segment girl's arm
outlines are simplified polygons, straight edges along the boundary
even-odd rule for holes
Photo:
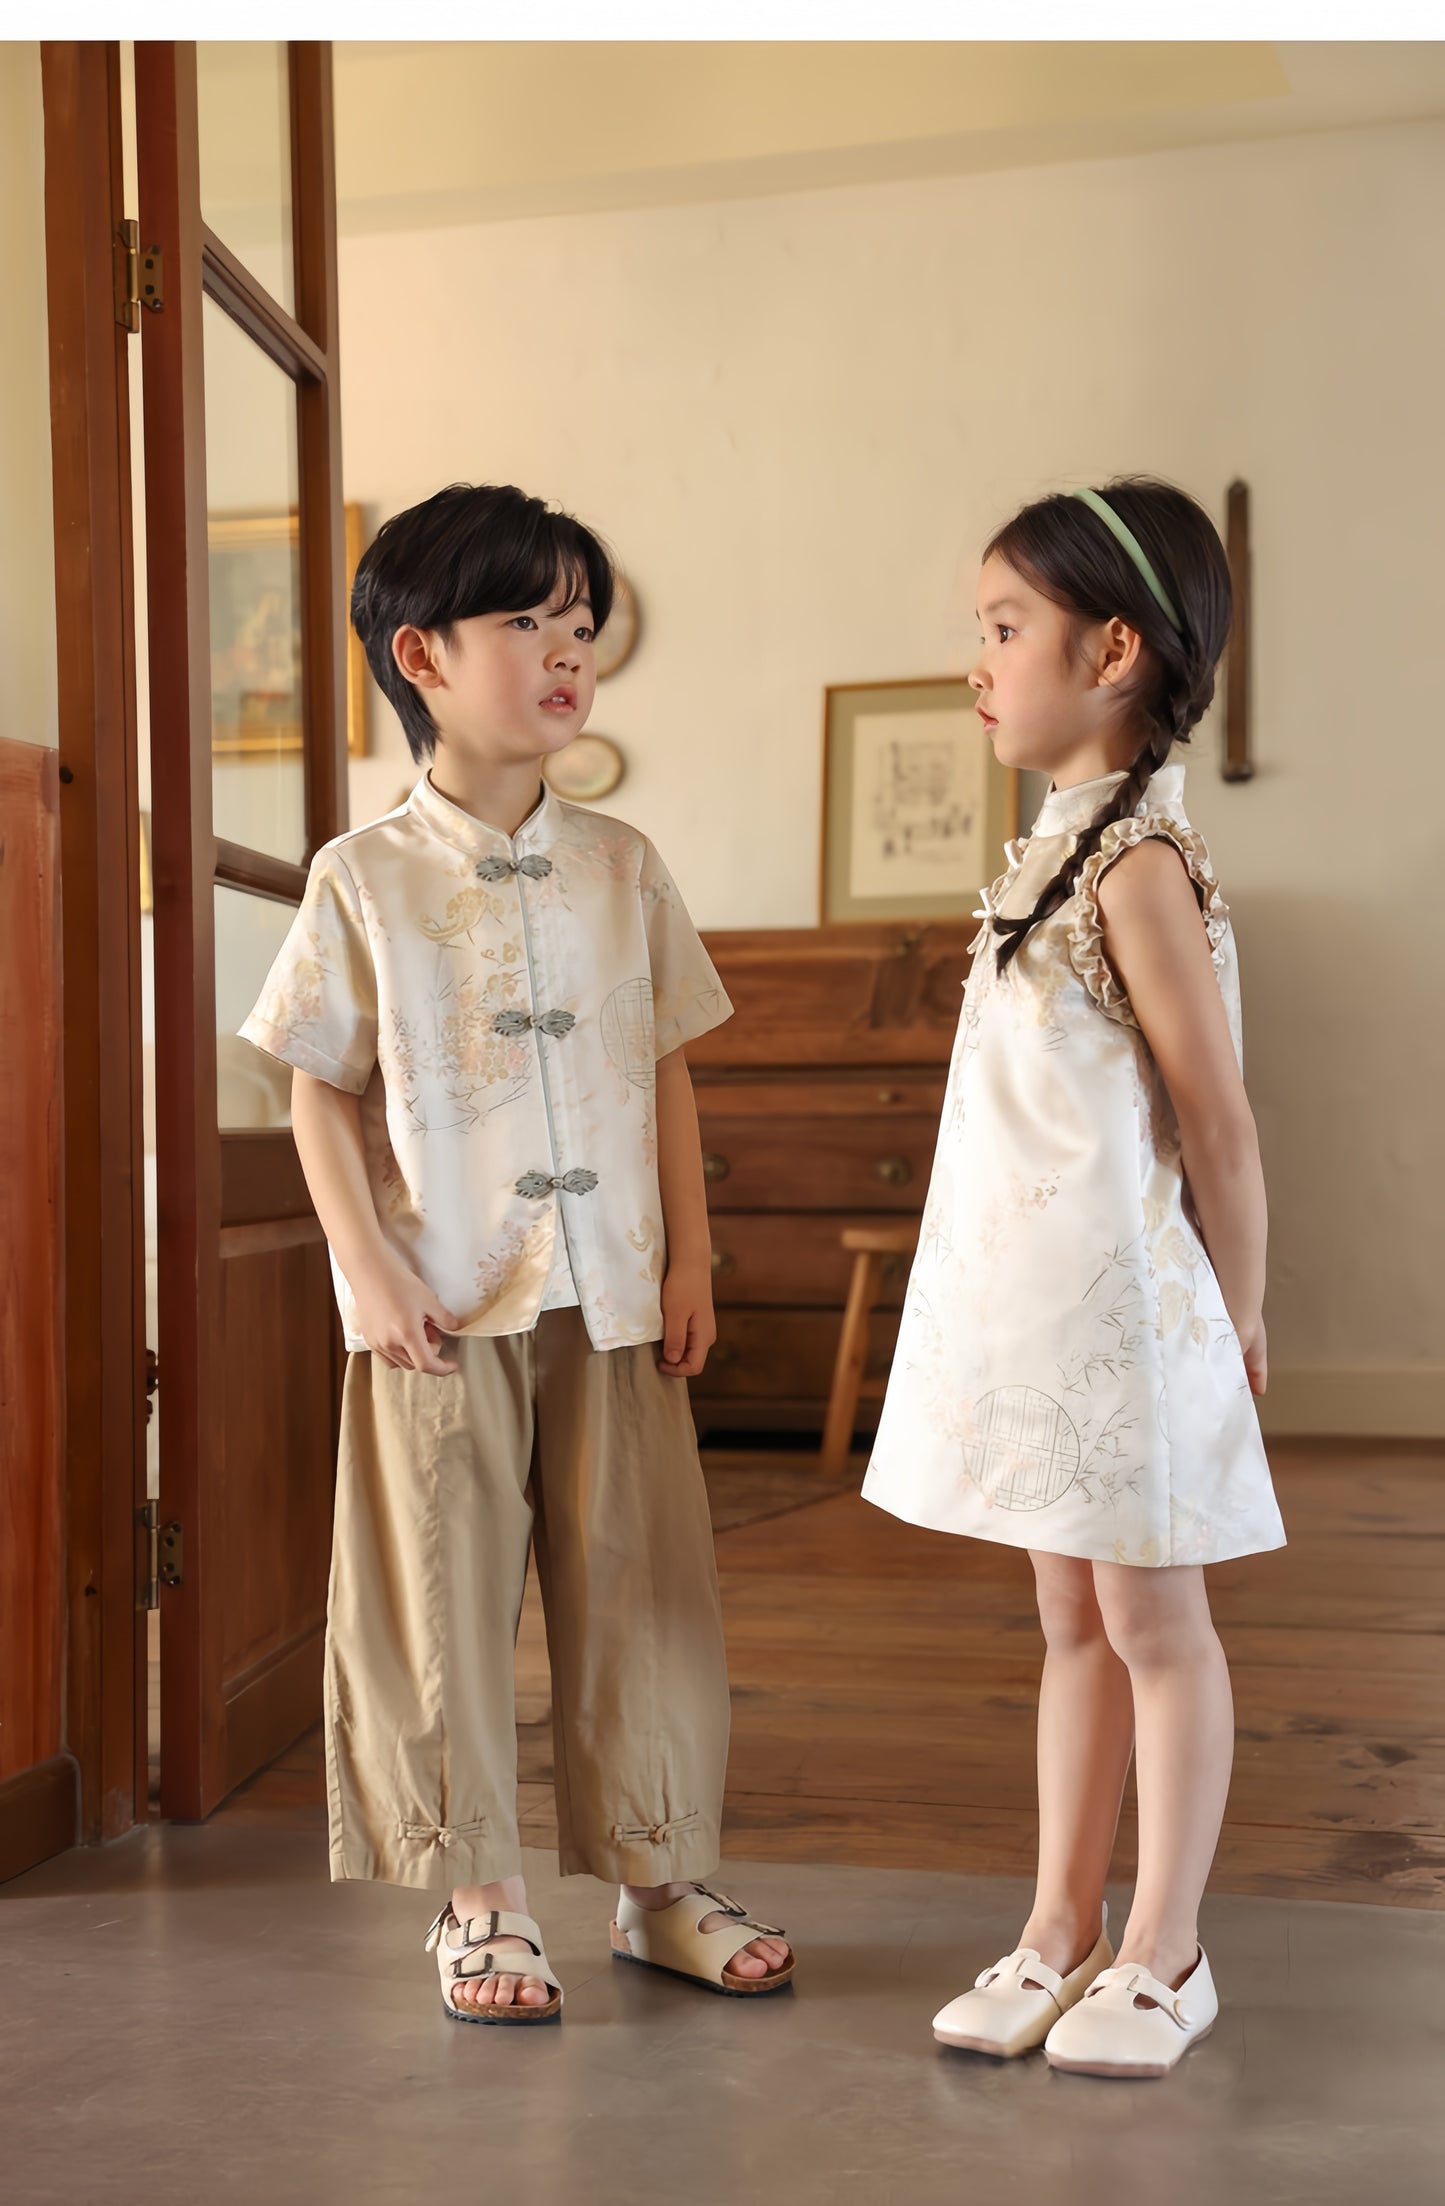
[[[367,1345],[389,1365],[448,1376],[459,1367],[439,1358],[436,1343],[441,1334],[456,1331],[458,1323],[382,1236],[366,1171],[359,1099],[299,1070],[293,1070],[292,1127],[311,1199],[336,1260],[351,1289]]]
[[[659,1059],[656,1066],[656,1110],[659,1180],[668,1262],[661,1291],[665,1334],[659,1368],[669,1376],[688,1377],[700,1374],[716,1334],[711,1285],[711,1244],[696,1105],[683,1050],[676,1049]]]
[[[1255,1394],[1266,1390],[1267,1358],[1263,1318],[1267,1211],[1256,1129],[1241,1078],[1198,900],[1176,848],[1155,837],[1140,844],[1110,866],[1099,884],[1099,903],[1106,949],[1165,1082],[1181,1131],[1183,1166],[1208,1253],[1243,1351],[1247,1376]]]

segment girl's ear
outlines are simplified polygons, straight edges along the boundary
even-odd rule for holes
[[[396,631],[392,639],[392,653],[397,666],[405,678],[420,690],[434,690],[444,686],[439,660],[438,639],[434,633],[411,626],[404,626]]]
[[[1102,686],[1117,688],[1126,683],[1138,665],[1142,644],[1139,632],[1117,617],[1100,626],[1095,654],[1096,681]]]

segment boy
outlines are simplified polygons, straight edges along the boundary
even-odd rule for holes
[[[473,2022],[548,2022],[563,2004],[519,1875],[512,1656],[530,1542],[535,1542],[552,1666],[560,1868],[621,1883],[613,1952],[740,1994],[778,1990],[793,1970],[782,1936],[698,1881],[716,1866],[729,1704],[710,1525],[685,1386],[715,1338],[700,1137],[682,1046],[732,1009],[657,853],[630,826],[558,801],[541,783],[541,763],[580,732],[594,698],[594,638],[612,606],[612,569],[593,533],[516,489],[456,485],[386,523],[357,571],[351,617],[424,772],[405,807],[319,851],[297,919],[243,1034],[293,1067],[294,1136],[331,1253],[347,1348],[325,1669],[331,1873],[451,1891],[429,1933],[448,2015]]]

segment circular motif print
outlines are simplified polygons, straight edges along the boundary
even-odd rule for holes
[[[964,1447],[968,1473],[999,1507],[1017,1511],[1040,1510],[1061,1498],[1076,1478],[1081,1453],[1079,1434],[1062,1405],[1038,1389],[1016,1385],[990,1391],[976,1404],[976,1428]]]
[[[599,1026],[607,1053],[615,1067],[631,1085],[650,1090],[655,1080],[653,1001],[652,982],[642,977],[617,986],[604,1001]]]

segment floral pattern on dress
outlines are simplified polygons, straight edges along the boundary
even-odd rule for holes
[[[934,1168],[864,1496],[910,1522],[1056,1553],[1149,1567],[1220,1560],[1282,1545],[1283,1535],[1239,1344],[1192,1210],[1175,1114],[1166,1088],[1104,952],[1096,895],[1103,872],[1139,841],[1158,834],[1178,849],[1197,890],[1232,1033],[1239,1048],[1237,961],[1227,913],[1204,845],[1183,814],[1183,769],[1171,767],[1153,777],[1138,815],[1109,829],[1083,873],[1083,889],[1037,926],[1001,972],[990,928],[976,948],[955,1043]],[[1008,869],[984,896],[984,918],[1027,914],[1113,783],[1050,794],[1029,841],[1010,847]]]

